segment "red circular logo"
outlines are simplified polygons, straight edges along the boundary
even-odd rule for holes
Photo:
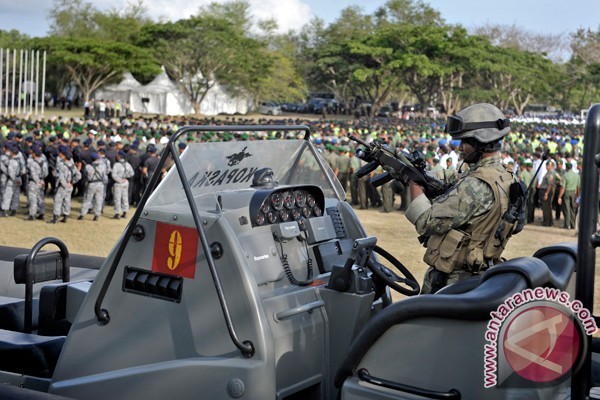
[[[555,380],[570,372],[579,355],[580,349],[580,341],[579,334],[575,325],[570,317],[556,308],[545,306],[535,306],[522,311],[511,320],[504,334],[503,345],[505,357],[509,365],[517,374],[530,381],[537,382],[547,382]]]

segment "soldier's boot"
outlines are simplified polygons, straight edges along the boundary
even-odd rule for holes
[[[30,215],[29,215],[27,219],[27,221],[33,221],[35,220],[34,216]]]
[[[82,220],[85,218],[83,217],[85,216],[81,215],[76,219],[78,220]]]
[[[48,221],[48,223],[55,224],[59,221],[58,220],[59,216],[54,214],[52,219]]]
[[[121,216],[122,218],[126,218],[127,216],[127,212],[123,212]]]
[[[63,218],[59,221],[62,223],[66,223],[68,218],[67,215],[63,215]]]
[[[113,218],[114,219],[119,219],[122,217],[118,214],[115,214]]]
[[[7,215],[11,216],[15,216],[16,214],[16,210],[10,210],[9,214]]]
[[[44,214],[39,214],[37,217],[38,220],[44,220]]]
[[[8,217],[8,212],[6,211],[1,211],[0,213],[0,217]]]
[[[98,221],[99,217],[98,216],[94,216],[93,221]]]

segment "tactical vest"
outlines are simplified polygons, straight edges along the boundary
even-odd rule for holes
[[[505,223],[502,217],[509,207],[509,189],[514,177],[501,165],[493,167],[482,167],[468,173],[468,175],[486,182],[493,191],[495,201],[490,210],[482,215],[475,218],[468,224],[457,229],[453,229],[442,235],[435,235],[430,237],[427,243],[427,249],[423,260],[428,264],[443,272],[449,273],[456,269],[463,269],[477,274],[488,267],[490,262],[497,262],[506,244],[514,225]]]

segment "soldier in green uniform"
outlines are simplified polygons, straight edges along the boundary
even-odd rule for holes
[[[557,178],[554,169],[554,160],[548,160],[546,163],[546,172],[538,189],[538,193],[540,197],[540,203],[542,206],[542,226],[553,226],[554,222],[552,218],[552,199],[554,196],[554,190],[556,187]]]
[[[559,220],[561,215],[562,208],[558,201],[558,197],[563,184],[562,179],[566,171],[563,165],[563,161],[560,157],[556,161],[556,166],[555,171],[557,179],[555,189],[554,198],[553,196],[552,206],[555,211],[555,220]]]
[[[542,223],[543,226],[553,226],[552,202],[557,180],[557,176],[555,170],[555,164],[553,160],[548,160],[546,163],[546,167],[547,171],[542,180],[539,186],[538,191],[543,216]]]
[[[427,240],[424,260],[429,266],[424,279],[422,293],[434,293],[444,286],[481,273],[499,259],[506,243],[507,234],[498,235],[503,215],[509,207],[509,188],[514,179],[513,175],[501,164],[499,155],[500,141],[510,130],[510,122],[498,108],[490,104],[480,103],[466,108],[454,116],[449,116],[445,131],[455,139],[462,140],[459,149],[465,162],[471,167],[446,193],[432,200],[427,198],[422,187],[411,181],[410,186],[412,202],[406,212],[407,219],[414,224],[418,233]]]
[[[576,200],[579,194],[580,186],[580,177],[572,169],[572,162],[566,162],[566,171],[562,178],[562,185],[558,195],[558,204],[562,207],[564,218],[564,223],[563,228],[568,229],[575,229],[576,223]]]

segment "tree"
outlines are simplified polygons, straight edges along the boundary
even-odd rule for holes
[[[48,63],[56,68],[64,68],[81,91],[85,100],[89,100],[92,92],[104,85],[113,81],[126,71],[143,74],[156,73],[160,70],[147,51],[129,44],[102,40],[52,37],[35,39],[31,42],[33,49],[48,50]]]
[[[568,54],[568,43],[564,34],[552,34],[533,32],[527,30],[514,24],[510,25],[498,24],[484,24],[473,29],[473,34],[476,35],[488,37],[492,45],[501,47],[505,47],[539,54],[547,57],[556,62],[561,62]]]
[[[242,32],[226,19],[205,15],[168,23],[147,25],[142,29],[139,44],[152,50],[156,58],[166,69],[173,80],[177,82],[184,93],[190,100],[196,113],[200,113],[200,107],[209,90],[218,83],[224,86],[232,94],[256,91],[256,83],[269,74],[273,65],[268,53],[263,52],[261,45],[258,41],[244,36]]]
[[[138,0],[121,9],[113,8],[106,12],[99,11],[92,3],[81,0],[54,0],[54,4],[49,13],[50,24],[51,28],[50,32],[51,36],[85,38],[129,43],[133,44],[137,39],[142,27],[150,22],[143,0]]]

